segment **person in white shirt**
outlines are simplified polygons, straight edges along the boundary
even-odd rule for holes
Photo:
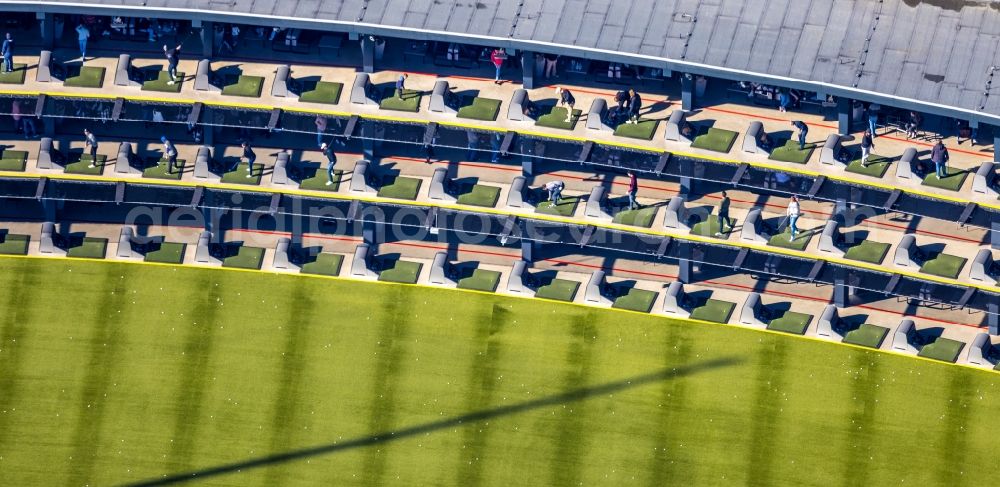
[[[790,202],[787,207],[786,214],[789,219],[789,227],[792,241],[795,239],[798,232],[797,223],[800,213],[799,201],[797,197],[793,195]]]
[[[559,203],[559,200],[561,196],[561,191],[564,189],[565,185],[562,181],[556,180],[548,182],[544,185],[544,189],[548,191],[549,195],[549,199],[552,205],[556,207]]]

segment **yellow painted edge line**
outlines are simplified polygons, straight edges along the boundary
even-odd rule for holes
[[[773,246],[717,239],[704,236],[657,231],[647,228],[602,221],[589,221],[538,213],[528,215],[511,212],[501,209],[426,201],[402,200],[365,195],[354,195],[286,188],[267,188],[256,186],[223,183],[180,181],[160,179],[121,178],[58,174],[47,175],[0,171],[1,177],[35,178],[46,177],[50,179],[113,183],[121,182],[152,186],[161,185],[193,188],[200,186],[213,189],[313,197],[343,201],[357,200],[372,203],[388,203],[413,207],[429,207],[517,217],[568,224],[595,227],[661,237],[670,237],[685,241],[691,241],[728,247],[744,248],[811,260],[820,260],[849,267],[865,269],[883,273],[896,274],[921,280],[967,288],[974,288],[995,293],[997,289],[985,284],[971,283],[859,261],[819,255]]]
[[[763,162],[744,161],[682,151],[674,151],[624,142],[610,141],[592,141],[599,144],[656,153],[667,153],[684,157],[698,158],[720,163],[737,164],[745,163],[751,166],[813,177],[824,176],[831,180],[878,188],[892,191],[897,189],[905,193],[962,204],[974,203],[982,207],[1000,210],[1000,204],[994,203],[976,202],[946,195],[942,195],[925,191],[894,186],[875,181],[856,179],[840,175],[830,175],[805,169],[794,168]],[[121,96],[101,94],[82,94],[75,92],[44,92],[47,96],[76,98],[123,99],[139,101],[187,104],[202,103],[207,106],[215,106],[256,109],[269,111],[277,108],[292,112],[338,116],[351,116],[356,115],[367,119],[428,125],[434,121],[401,116],[374,114],[364,114],[316,109],[286,108],[277,106],[221,101],[200,101],[184,98],[169,98],[138,96]],[[528,130],[518,130],[517,133],[525,135],[578,142],[587,142],[592,140],[582,137],[547,133]],[[496,132],[506,132],[507,129],[474,124],[475,123],[449,122],[438,122],[442,125]],[[0,90],[0,95],[29,95],[36,96],[44,93],[38,92]]]
[[[538,301],[551,304],[576,306],[590,310],[599,309],[622,313],[626,313],[705,326],[730,327],[757,332],[761,332],[785,338],[800,339],[833,345],[838,345],[866,352],[877,352],[885,355],[906,357],[940,365],[961,367],[994,374],[999,371],[963,363],[941,361],[915,355],[894,352],[878,348],[871,348],[849,343],[821,339],[813,336],[794,334],[753,327],[747,327],[726,323],[720,323],[688,318],[666,316],[658,313],[636,311],[618,308],[596,306],[575,302],[562,301],[553,299],[458,288],[417,283],[413,284],[346,277],[288,272],[274,272],[261,269],[250,269],[216,266],[200,266],[131,260],[98,259],[58,256],[0,254],[0,258],[15,259],[27,259],[114,264],[146,265],[172,268],[216,270],[254,273],[275,276],[293,276],[317,279],[415,287],[427,289],[464,292],[497,297]]]

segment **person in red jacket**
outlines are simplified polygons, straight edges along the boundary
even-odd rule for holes
[[[506,58],[506,53],[501,49],[497,48],[492,51],[490,58],[496,69],[495,84],[501,84],[500,74],[502,66]]]

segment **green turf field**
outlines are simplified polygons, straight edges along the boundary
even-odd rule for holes
[[[0,287],[6,290],[0,326],[0,485],[118,485],[192,478],[197,486],[628,485],[794,486],[809,485],[993,485],[997,466],[993,455],[1000,403],[1000,377],[991,372],[730,326],[678,322],[660,317],[458,291],[247,272],[113,263],[0,258]]]
[[[27,70],[27,65],[22,63],[12,63],[13,70],[10,72],[0,72],[0,83],[7,84],[22,84],[24,83]]]
[[[299,102],[304,102],[326,104],[338,104],[343,86],[343,84],[338,82],[331,82],[319,81],[314,84],[309,82],[308,85],[299,97]]]
[[[496,99],[472,97],[464,100],[465,106],[460,107],[457,112],[457,117],[486,121],[495,121],[499,112],[501,101]]]
[[[568,109],[560,106],[555,106],[546,114],[540,116],[536,122],[537,126],[568,130],[573,130],[583,111],[576,109],[573,110],[571,119],[567,122],[567,117]]]
[[[105,73],[105,68],[101,67],[85,66],[69,66],[67,69],[68,73],[63,85],[67,87],[101,88],[103,85],[103,81]]]
[[[637,123],[633,124],[625,123],[619,124],[613,135],[624,137],[646,140],[652,139],[660,120],[641,120]]]
[[[404,89],[399,97],[395,96],[394,90],[390,90],[387,96],[381,100],[380,105],[381,109],[411,112],[418,112],[422,94],[419,90],[414,90]]]
[[[733,144],[738,136],[738,133],[724,129],[708,128],[707,132],[696,137],[692,143],[692,147],[723,153],[728,153],[731,149]]]
[[[240,75],[238,76],[231,76],[226,80],[229,84],[223,87],[222,91],[222,95],[259,98],[263,87],[264,77]]]
[[[803,164],[807,163],[817,144],[805,144],[803,149],[800,150],[798,140],[795,140],[785,140],[783,144],[779,142],[770,154],[769,159],[779,161]]]
[[[4,149],[0,155],[0,170],[7,171],[24,171],[28,154],[27,152],[14,150]]]
[[[152,91],[174,93],[179,93],[183,85],[185,73],[181,72],[177,72],[175,76],[178,82],[170,83],[171,80],[168,71],[159,71],[155,73],[155,79],[150,79],[144,82],[141,88],[142,91]]]

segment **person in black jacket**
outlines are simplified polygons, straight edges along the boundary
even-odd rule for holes
[[[639,94],[633,89],[629,89],[629,98],[627,106],[628,110],[628,123],[638,123],[639,117],[639,112],[642,106],[642,100]]]
[[[567,116],[566,123],[571,122],[575,104],[575,98],[569,90],[561,87],[557,87],[556,90],[557,93],[560,97],[559,105],[563,105],[567,107]]]
[[[167,45],[163,45],[163,51],[168,63],[168,74],[171,80],[166,84],[173,85],[176,83],[176,78],[177,70],[181,48],[183,46],[177,45],[173,50],[169,49]]]
[[[242,149],[242,159],[245,159],[248,165],[247,174],[246,178],[251,178],[253,174],[253,168],[256,156],[250,145],[248,141],[244,141],[241,145]],[[231,170],[236,170],[238,166],[241,161],[241,159],[237,159],[235,166]]]
[[[808,131],[808,126],[804,122],[796,120],[796,121],[791,122],[792,126],[793,126],[799,130],[798,136],[799,148],[800,150],[804,150],[805,141]]]

